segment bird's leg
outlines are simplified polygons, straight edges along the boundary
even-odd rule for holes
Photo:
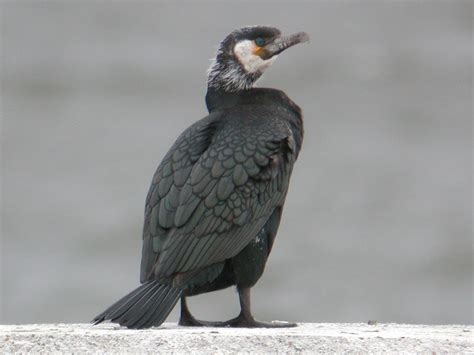
[[[188,307],[186,300],[186,296],[182,294],[181,299],[181,310],[180,319],[178,325],[183,326],[213,326],[216,324],[220,324],[220,322],[208,322],[200,320],[197,320],[191,313]]]
[[[250,288],[246,288],[238,287],[239,297],[241,307],[241,311],[239,315],[235,318],[228,321],[213,325],[215,326],[232,327],[264,328],[275,328],[294,327],[298,325],[294,323],[284,322],[261,322],[255,320],[251,313]]]
[[[186,295],[182,295],[181,298],[181,310],[180,319],[178,324],[181,326],[202,326],[201,322],[194,318],[192,314],[191,314],[187,305],[186,299]]]

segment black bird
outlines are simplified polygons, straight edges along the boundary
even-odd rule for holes
[[[155,172],[146,201],[140,281],[142,285],[115,303],[93,320],[95,325],[107,319],[129,328],[145,328],[161,325],[181,297],[181,315],[179,324],[190,326],[282,327],[295,326],[291,323],[266,323],[256,321],[250,312],[250,290],[262,274],[278,229],[293,167],[301,148],[303,136],[303,124],[301,109],[280,90],[265,88],[254,88],[254,84],[282,51],[296,44],[308,41],[310,37],[304,32],[282,37],[279,30],[271,27],[253,26],[235,30],[222,41],[209,71],[206,101],[209,115],[193,124],[180,135]],[[206,322],[195,319],[187,308],[186,297],[237,285],[242,310],[237,317],[225,322]]]

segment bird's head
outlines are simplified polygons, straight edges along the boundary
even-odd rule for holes
[[[245,27],[234,31],[225,38],[220,44],[215,58],[209,70],[208,83],[208,88],[219,91],[234,92],[251,88],[255,82],[274,61],[281,52],[290,47],[296,44],[309,41],[309,34],[302,32],[287,36],[282,36],[280,31],[276,28],[263,26],[253,26],[251,27]]]

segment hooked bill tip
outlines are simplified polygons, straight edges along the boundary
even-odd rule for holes
[[[308,33],[304,32],[299,32],[293,35],[295,39],[298,43],[308,42],[309,44],[310,40],[310,35]]]

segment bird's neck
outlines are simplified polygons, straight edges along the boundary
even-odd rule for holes
[[[208,91],[222,92],[227,93],[237,93],[242,91],[251,89],[256,81],[262,75],[259,72],[251,73],[246,72],[239,63],[232,59],[228,59],[217,58],[212,64],[208,72]]]
[[[217,88],[213,86],[208,86],[207,92],[205,98],[206,105],[209,112],[217,109],[226,107],[233,106],[239,102],[241,96],[244,92],[244,90],[236,91],[227,91]]]
[[[242,98],[247,96],[250,91],[254,90],[254,84],[260,76],[260,74],[254,74],[254,75],[244,72],[241,66],[233,62],[230,63],[214,62],[209,71],[207,92],[206,97],[206,104],[209,112],[221,106],[232,106],[239,102]]]
[[[254,104],[263,105],[280,106],[295,112],[299,115],[301,114],[299,107],[290,99],[287,96],[283,91],[269,88],[252,88],[235,92],[230,92],[219,90],[209,87],[206,96],[206,105],[209,112],[227,108],[239,105],[250,105]]]

